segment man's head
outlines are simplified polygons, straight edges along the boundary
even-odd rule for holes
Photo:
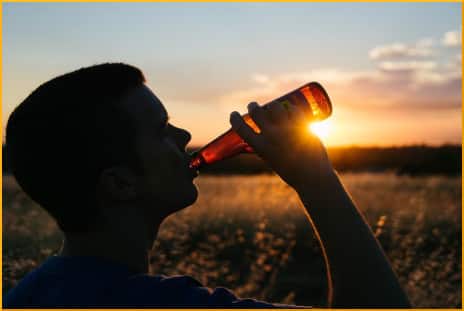
[[[140,213],[154,221],[191,204],[196,200],[197,192],[192,182],[193,177],[188,167],[188,157],[184,149],[190,138],[190,134],[167,123],[166,109],[144,83],[145,79],[140,69],[124,64],[102,64],[78,70],[55,78],[43,84],[29,95],[12,113],[7,124],[6,136],[7,156],[11,162],[14,175],[26,193],[48,211],[57,221],[64,232],[86,231],[109,219],[112,206],[134,206],[126,212]]]

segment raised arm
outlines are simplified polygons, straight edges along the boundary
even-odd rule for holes
[[[325,149],[319,139],[307,131],[307,121],[299,107],[290,106],[287,110],[279,104],[271,105],[266,111],[255,103],[251,103],[248,108],[250,115],[262,131],[257,135],[243,120],[237,112],[231,114],[231,123],[236,132],[264,159],[283,180],[295,189],[303,203],[309,219],[321,244],[326,262],[329,285],[328,306],[339,308],[364,307],[377,308],[409,308],[410,304],[377,240],[333,170]]]

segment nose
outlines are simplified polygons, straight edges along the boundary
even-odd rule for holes
[[[188,143],[190,142],[191,138],[191,134],[187,130],[175,127],[174,126],[176,133],[176,141],[178,145],[181,150],[184,150]]]

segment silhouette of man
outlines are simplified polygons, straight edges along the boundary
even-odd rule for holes
[[[125,64],[113,63],[87,67],[50,80],[35,90],[14,110],[9,119],[6,132],[7,155],[11,161],[13,174],[24,191],[56,220],[65,237],[60,254],[52,257],[25,277],[4,299],[4,307],[179,307],[266,308],[283,306],[250,299],[241,299],[225,288],[208,289],[189,276],[148,276],[148,255],[161,224],[167,216],[194,203],[198,194],[193,181],[197,174],[188,168],[189,158],[185,148],[191,137],[188,132],[169,123],[166,109],[145,83],[145,78],[139,69]],[[328,269],[329,291],[327,306],[344,307],[408,307],[409,303],[378,243],[341,184],[331,165],[323,146],[315,136],[301,134],[306,122],[299,108],[274,105],[264,111],[256,102],[247,106],[251,116],[261,129],[261,134],[255,134],[236,111],[230,115],[231,125],[300,197],[322,243]]]

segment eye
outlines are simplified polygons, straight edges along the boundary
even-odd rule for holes
[[[158,126],[156,130],[157,135],[162,138],[165,138],[169,133],[170,124],[169,123],[169,116],[160,124],[158,124]]]

